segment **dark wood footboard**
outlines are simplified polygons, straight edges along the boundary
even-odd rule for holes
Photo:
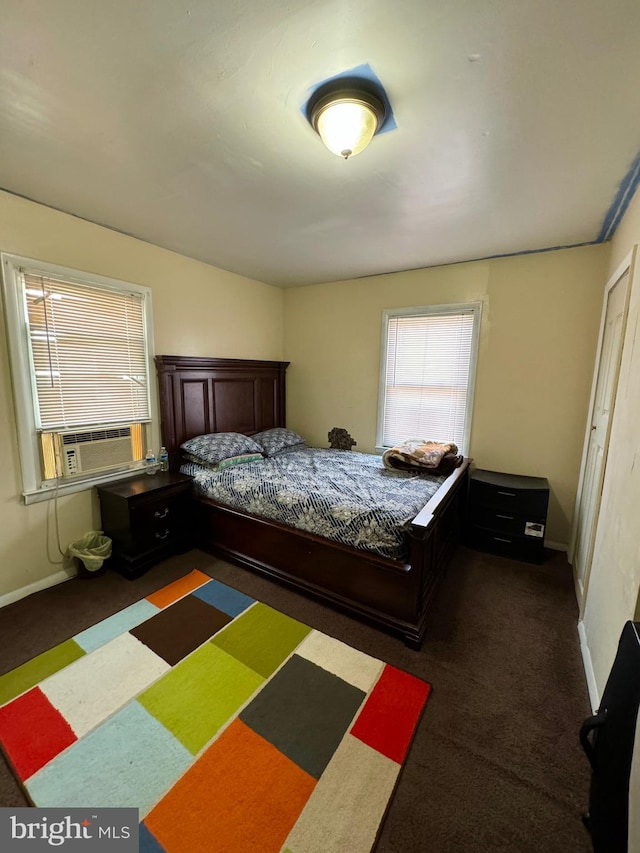
[[[461,542],[467,496],[470,459],[465,459],[460,467],[456,469],[413,521],[411,527],[412,546],[410,563],[416,585],[416,609],[414,623],[415,630],[405,630],[406,643],[417,647],[421,644],[426,628],[428,611],[440,583],[457,545]]]
[[[409,646],[419,647],[424,637],[428,609],[460,534],[468,464],[467,460],[452,474],[411,524],[411,560],[409,564],[387,559],[226,507],[205,499],[197,500],[199,545],[204,549],[329,603],[345,611],[401,634]]]

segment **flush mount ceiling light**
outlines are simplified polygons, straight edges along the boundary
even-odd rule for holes
[[[326,147],[333,153],[346,159],[359,153],[366,147],[384,122],[386,115],[384,100],[371,90],[371,86],[351,80],[335,80],[330,87],[321,87],[309,101],[307,112],[308,118],[312,126],[320,136]]]

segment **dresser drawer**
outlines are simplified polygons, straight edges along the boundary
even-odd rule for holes
[[[182,496],[163,496],[160,500],[147,501],[133,506],[131,510],[131,527],[135,548],[145,549],[152,548],[165,542],[173,541],[180,538],[183,534],[185,520],[185,502]]]
[[[479,506],[514,515],[531,515],[541,519],[546,516],[548,501],[548,490],[525,488],[516,488],[504,485],[472,480],[470,484],[469,500],[471,508]]]
[[[493,509],[480,506],[470,507],[469,520],[472,525],[515,535],[534,535],[541,539],[544,533],[545,519],[544,514],[530,513],[526,515],[518,515],[503,509]]]
[[[542,563],[544,555],[544,544],[542,538],[528,537],[513,535],[503,532],[498,532],[481,528],[471,527],[468,536],[468,544],[473,548],[518,560],[535,563]]]

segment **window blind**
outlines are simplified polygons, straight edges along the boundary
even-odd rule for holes
[[[411,315],[388,318],[385,393],[383,416],[383,446],[392,446],[404,440],[415,438],[439,441],[453,441],[462,449],[464,442],[473,340],[474,320],[473,310],[449,314]]]
[[[63,428],[121,422],[126,423],[150,421],[149,383],[146,348],[143,295],[63,280],[22,270],[36,403],[36,428],[44,430],[58,430]]]

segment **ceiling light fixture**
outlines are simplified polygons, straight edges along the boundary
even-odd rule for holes
[[[328,86],[320,87],[309,101],[307,111],[308,118],[312,126],[320,136],[326,147],[333,153],[346,159],[359,153],[366,147],[384,122],[387,112],[383,98],[371,90],[371,86],[364,81],[337,79]]]

